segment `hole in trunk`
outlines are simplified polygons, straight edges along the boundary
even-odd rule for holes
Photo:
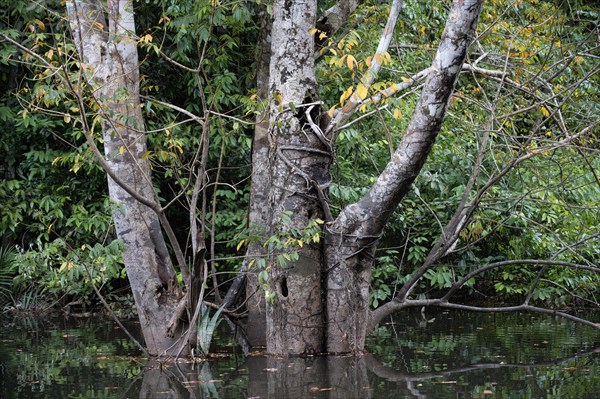
[[[281,280],[281,286],[280,284],[281,292],[282,296],[287,299],[288,295],[287,278],[285,277],[284,276]]]

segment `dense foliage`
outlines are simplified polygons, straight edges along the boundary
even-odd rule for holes
[[[477,198],[477,210],[460,235],[460,241],[441,264],[427,272],[417,295],[426,297],[429,292],[445,288],[480,265],[499,260],[524,259],[550,259],[597,266],[600,259],[600,167],[598,126],[582,138],[559,144],[600,119],[600,51],[598,47],[600,8],[589,1],[488,1],[468,64],[473,67],[462,75],[433,154],[382,239],[372,283],[373,306],[392,298],[396,284],[404,281],[422,262],[461,202],[474,167],[478,169],[469,199]],[[71,60],[74,52],[60,1],[33,2],[1,0],[0,25],[3,35],[20,43],[21,48],[4,39],[0,40],[0,75],[3,83],[0,95],[0,231],[3,248],[16,248],[16,256],[0,265],[0,288],[14,276],[14,293],[33,289],[65,304],[79,298],[93,302],[93,285],[109,296],[126,283],[110,213],[114,205],[107,199],[105,175],[89,150],[76,116],[81,111],[69,90],[59,83],[58,72],[74,80],[79,66]],[[208,179],[201,205],[214,284],[226,283],[239,264],[239,245],[252,239],[246,227],[252,129],[255,115],[262,109],[255,92],[255,65],[259,28],[256,24],[262,1],[215,2],[161,0],[136,3],[145,119],[156,191],[170,205],[167,211],[181,243],[189,243],[185,223],[189,206],[189,184],[203,139],[203,129],[190,115],[197,115],[208,120]],[[405,1],[393,46],[383,61],[384,69],[369,92],[360,93],[360,75],[370,64],[381,23],[387,13],[388,3],[365,1],[353,16],[348,28],[329,40],[319,56],[318,70],[322,100],[329,106],[342,107],[354,88],[363,97],[373,96],[341,133],[337,141],[334,183],[328,188],[334,211],[363,195],[386,163],[405,129],[417,99],[419,80],[408,90],[388,98],[379,92],[410,81],[414,75],[428,67],[446,19],[447,2]],[[581,304],[599,291],[600,275],[579,270],[516,264],[478,276],[467,284],[477,300],[500,299],[507,301],[527,294],[537,277],[533,299],[557,306]],[[97,122],[92,103],[84,113],[92,127]]]

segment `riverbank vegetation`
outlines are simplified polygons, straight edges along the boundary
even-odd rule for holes
[[[66,312],[98,312],[104,300],[123,316],[137,313],[132,301],[149,283],[138,276],[150,276],[156,309],[170,302],[159,324],[177,339],[192,325],[207,319],[211,307],[248,329],[251,343],[266,344],[272,353],[282,353],[293,338],[285,335],[266,343],[264,327],[277,329],[304,311],[318,315],[318,332],[305,332],[317,342],[327,342],[324,324],[336,343],[333,319],[352,319],[352,325],[336,329],[356,332],[352,341],[335,347],[304,342],[292,352],[351,352],[364,345],[364,335],[384,317],[406,307],[441,306],[480,310],[568,310],[600,305],[600,7],[591,1],[485,1],[476,32],[451,26],[450,7],[462,18],[469,12],[447,2],[318,1],[305,12],[316,18],[308,29],[290,18],[281,2],[160,0],[122,4],[116,12],[95,1],[0,1],[0,234],[0,304],[4,310],[61,308]],[[434,87],[436,72],[445,73],[444,46],[469,37],[454,76],[442,75],[442,89]],[[419,143],[431,142],[405,176],[392,170]],[[322,300],[317,309],[294,309],[294,294],[314,292]],[[418,125],[418,113],[438,118],[435,132]],[[344,290],[353,301],[345,311],[336,292]],[[285,53],[285,42],[298,39],[293,55]],[[389,203],[382,200],[392,185],[399,184]],[[273,24],[292,23],[297,36]],[[448,96],[437,102],[425,97],[445,91]],[[128,236],[142,227],[147,226],[144,238]],[[305,69],[296,71],[285,65],[289,60]],[[294,79],[305,84],[301,89],[288,87]]]

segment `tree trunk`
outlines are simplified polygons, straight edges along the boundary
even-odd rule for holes
[[[277,237],[282,245],[261,246],[262,256],[268,260],[266,267],[268,278],[263,284],[265,294],[267,351],[276,354],[292,354],[317,353],[324,351],[324,319],[321,281],[323,261],[320,245],[315,243],[301,247],[284,244],[292,234],[292,226],[301,229],[317,219],[323,219],[322,201],[324,188],[329,184],[329,168],[331,161],[331,151],[320,130],[321,106],[318,95],[314,73],[314,37],[308,33],[315,25],[316,2],[312,0],[289,2],[278,0],[273,5],[272,41],[269,78],[270,109],[267,136],[255,137],[255,146],[259,138],[267,156],[262,158],[268,166],[257,169],[269,175],[269,186],[259,188],[267,195],[260,198],[267,201],[260,210],[262,220],[268,222],[266,233],[268,237]],[[299,252],[299,260],[291,260],[284,265],[276,258],[287,251]],[[250,209],[258,209],[254,203]]]
[[[176,339],[167,334],[167,327],[182,293],[174,283],[174,271],[162,233],[158,214],[138,199],[152,203],[156,200],[151,181],[149,164],[143,157],[147,150],[139,97],[139,80],[137,48],[132,34],[135,30],[131,1],[123,0],[108,1],[107,8],[103,8],[104,2],[97,0],[84,1],[70,1],[66,3],[71,28],[81,61],[81,71],[91,88],[102,119],[102,126],[105,160],[112,173],[108,180],[110,198],[115,205],[113,216],[118,237],[125,243],[123,258],[131,286],[148,352],[154,355],[168,354],[178,350]]]
[[[329,170],[332,160],[331,142],[322,132],[335,132],[328,128],[329,118],[323,116],[314,74],[314,38],[307,33],[315,26],[316,1],[287,2],[280,0],[274,2],[269,84],[270,109],[268,131],[256,135],[255,142],[264,152],[252,161],[260,176],[253,176],[253,193],[251,212],[258,212],[254,219],[266,223],[268,236],[284,239],[292,227],[302,228],[318,217],[328,219],[323,242],[298,248],[256,246],[257,252],[253,254],[267,259],[268,281],[262,283],[266,296],[267,351],[276,354],[301,354],[325,351],[332,353],[359,353],[363,351],[369,322],[369,289],[376,245],[386,223],[420,171],[435,141],[469,45],[474,35],[482,1],[457,0],[451,9],[446,28],[427,81],[409,127],[391,161],[367,195],[358,202],[347,207],[333,221],[328,209],[326,191],[330,181]],[[278,251],[297,250],[300,258],[282,265],[277,262]],[[391,35],[399,5],[395,3],[391,27],[386,27],[385,35]],[[257,166],[256,159],[264,162]],[[257,188],[261,194],[255,195]]]
[[[327,263],[327,350],[334,353],[354,353],[363,351],[366,336],[369,314],[369,293],[371,272],[377,242],[389,218],[418,175],[432,148],[445,116],[447,106],[466,56],[467,50],[475,34],[475,30],[483,1],[456,0],[450,11],[445,30],[429,75],[409,125],[391,160],[368,193],[360,201],[345,208],[326,231],[325,248]]]

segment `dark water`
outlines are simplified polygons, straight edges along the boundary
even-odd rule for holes
[[[220,356],[206,363],[151,364],[141,357],[138,350],[110,320],[85,320],[3,318],[0,342],[0,399],[27,398],[337,398],[576,398],[600,398],[600,332],[553,317],[509,314],[485,314],[414,310],[396,316],[371,334],[368,345],[370,355],[358,358],[344,357],[318,357],[306,359],[280,359],[243,355],[226,337],[226,329],[220,331]]]

